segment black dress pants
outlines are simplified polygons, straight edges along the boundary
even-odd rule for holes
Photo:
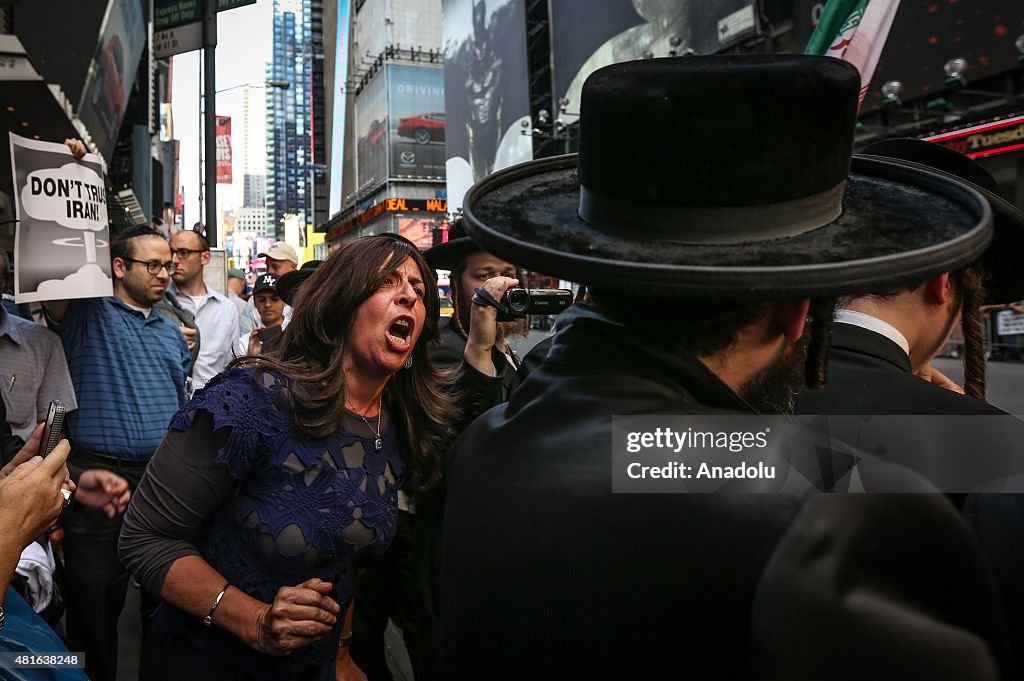
[[[122,523],[121,515],[110,519],[100,510],[76,504],[64,515],[65,594],[67,625],[67,642],[70,650],[84,653],[86,673],[92,681],[116,681],[118,654],[118,621],[123,608],[130,576],[119,560],[117,554],[117,545]],[[110,470],[127,479],[133,494],[145,469],[146,461],[120,460],[76,450],[71,454],[77,467],[84,469],[99,468]],[[143,632],[158,600],[142,589]]]
[[[355,594],[351,656],[370,681],[392,681],[393,677],[387,665],[384,634],[389,618],[403,631],[403,639],[413,667],[414,675],[419,676],[418,661],[422,653],[417,628],[417,612],[420,595],[420,586],[414,562],[415,516],[405,511],[399,511],[396,533],[389,548],[370,562],[358,579]]]

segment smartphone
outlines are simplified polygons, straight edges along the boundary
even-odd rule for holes
[[[282,335],[282,327],[279,325],[265,328],[259,331],[258,335],[262,343],[266,346],[275,342]]]
[[[40,454],[45,457],[51,453],[61,439],[66,411],[64,404],[59,400],[52,400],[50,403],[47,417],[45,422],[40,444],[41,449]]]

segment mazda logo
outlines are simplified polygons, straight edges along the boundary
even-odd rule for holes
[[[401,153],[401,162],[404,164],[414,164],[416,160],[416,156],[414,152],[406,151]]]

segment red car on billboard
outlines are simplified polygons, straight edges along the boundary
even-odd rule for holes
[[[432,141],[445,142],[445,112],[429,112],[400,118],[397,129],[397,135],[413,139],[420,144],[426,144]]]

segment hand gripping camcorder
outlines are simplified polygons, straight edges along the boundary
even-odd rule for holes
[[[534,289],[512,288],[507,290],[500,301],[496,299],[483,288],[476,288],[472,299],[474,303],[495,307],[498,311],[497,321],[502,322],[512,321],[528,315],[557,315],[569,306],[572,301],[572,291],[563,289]]]

